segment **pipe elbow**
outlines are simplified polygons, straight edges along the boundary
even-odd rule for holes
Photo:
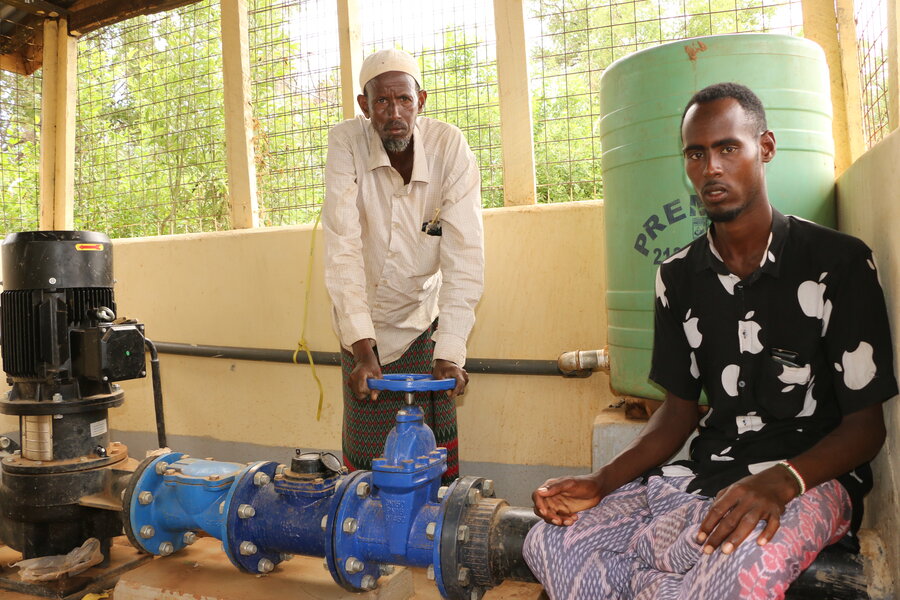
[[[592,372],[599,371],[609,371],[609,358],[607,348],[592,350],[580,350],[564,352],[557,358],[557,364],[560,371],[565,375],[588,377]]]

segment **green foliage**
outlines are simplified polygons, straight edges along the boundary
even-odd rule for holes
[[[101,231],[113,237],[123,237],[218,230],[230,227],[225,165],[221,46],[218,37],[218,3],[208,0],[197,5],[113,25],[81,41],[79,49],[79,84],[76,143],[75,227]]]
[[[530,4],[533,18],[540,19],[544,39],[532,47],[531,55],[533,78],[532,107],[534,118],[535,159],[539,202],[598,199],[602,197],[601,151],[599,133],[600,110],[599,103],[600,76],[612,62],[633,52],[666,42],[693,37],[751,31],[765,31],[775,20],[778,7],[768,7],[759,0],[642,0],[625,2],[581,0],[533,0]]]
[[[482,204],[486,207],[503,206],[502,175],[502,160],[500,138],[499,92],[496,63],[480,61],[477,52],[484,43],[458,27],[448,26],[443,32],[443,48],[419,52],[425,58],[422,67],[424,86],[429,92],[424,115],[456,125],[463,133],[478,162],[482,177]]]
[[[0,235],[18,231],[38,229],[39,169],[40,95],[40,75],[26,77],[0,70]]]

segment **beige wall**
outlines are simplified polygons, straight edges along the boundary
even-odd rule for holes
[[[293,349],[300,334],[310,246],[309,226],[114,241],[116,298],[120,313],[143,321],[149,338],[157,341]],[[562,351],[604,347],[606,323],[602,202],[588,202],[485,210],[487,283],[469,346],[469,356],[481,358],[555,359]],[[274,446],[339,449],[342,402],[338,367],[318,367],[326,391],[322,421],[315,421],[318,392],[308,366],[182,357],[164,354],[160,356],[169,434]],[[589,468],[591,463],[591,424],[599,408],[613,402],[606,373],[582,379],[555,377],[474,375],[459,408],[461,460],[473,462]],[[339,347],[330,325],[330,308],[322,280],[321,233],[317,233],[307,339],[313,350],[337,351]],[[110,413],[111,427],[120,431],[154,431],[150,379],[124,383],[126,403]],[[16,422],[6,417],[1,431],[17,431]],[[245,460],[268,458],[248,455]]]
[[[900,164],[900,131],[894,131],[851,166],[838,181],[838,212],[840,229],[863,239],[874,251],[878,260],[880,279],[885,291],[894,337],[895,365],[900,361],[900,243],[896,228],[900,222],[900,192],[897,169]],[[879,531],[887,549],[887,556],[896,580],[900,573],[900,539],[896,534],[900,529],[900,431],[900,406],[896,398],[885,405],[885,415],[888,434],[886,443],[873,465],[876,483],[873,491],[867,499],[867,525]]]

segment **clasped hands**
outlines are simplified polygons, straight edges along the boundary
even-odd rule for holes
[[[772,539],[780,525],[780,518],[788,502],[799,494],[799,486],[787,471],[778,465],[756,474],[748,476],[721,490],[712,502],[699,530],[696,540],[698,544],[703,544],[703,552],[710,555],[718,547],[725,554],[730,554],[745,540],[761,521],[767,523],[755,542],[762,546]],[[604,489],[602,471],[591,475],[549,479],[532,494],[535,514],[551,524],[562,526],[572,525],[578,518],[578,513],[597,505],[607,493]]]

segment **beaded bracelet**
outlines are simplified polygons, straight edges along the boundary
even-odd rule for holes
[[[807,489],[806,483],[804,479],[797,469],[787,460],[783,460],[776,463],[781,466],[782,466],[789,471],[798,484],[800,488],[800,495],[804,494]]]

